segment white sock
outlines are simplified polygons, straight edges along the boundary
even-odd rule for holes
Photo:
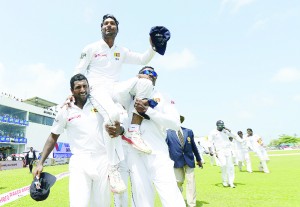
[[[130,124],[129,129],[129,131],[139,131],[140,127],[140,125],[136,124]]]

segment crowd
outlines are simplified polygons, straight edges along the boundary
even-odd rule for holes
[[[65,131],[69,137],[71,150],[73,154],[70,159],[69,168],[70,173],[69,188],[70,206],[74,207],[97,206],[110,206],[110,191],[114,193],[115,206],[128,206],[127,184],[130,177],[132,196],[132,206],[141,207],[154,207],[154,200],[156,191],[164,207],[182,207],[186,206],[182,193],[184,180],[187,179],[186,194],[187,206],[196,206],[196,187],[194,169],[196,165],[202,168],[204,161],[201,157],[194,139],[193,131],[182,126],[184,118],[178,111],[173,101],[157,90],[156,85],[158,74],[152,66],[144,66],[138,71],[137,76],[125,81],[119,82],[120,71],[123,63],[131,64],[146,65],[156,53],[164,55],[167,43],[170,38],[170,32],[167,28],[160,26],[152,27],[150,31],[150,47],[143,53],[133,52],[126,48],[115,45],[115,39],[118,33],[119,22],[114,16],[109,14],[103,16],[101,24],[102,39],[85,47],[82,52],[75,74],[70,80],[70,89],[72,94],[58,113],[49,135],[46,141],[39,161],[33,172],[34,177],[39,177],[43,170],[43,165],[46,159],[53,149],[61,134]],[[225,127],[224,122],[220,120],[217,124],[217,128],[209,135],[209,153],[217,158],[221,168],[223,185],[234,188],[234,175],[230,137],[242,143],[242,138]],[[261,153],[261,167],[267,172],[263,151],[255,142],[260,139],[249,132],[249,139],[257,153]]]
[[[5,113],[0,113],[0,122],[9,123],[20,125],[27,125],[28,123],[28,121],[24,120],[20,117],[16,115],[13,115]]]

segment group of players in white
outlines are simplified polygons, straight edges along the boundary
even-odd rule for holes
[[[221,167],[221,171],[222,179],[222,183],[224,187],[228,187],[235,188],[234,181],[235,176],[234,165],[237,165],[241,172],[243,167],[245,164],[247,172],[252,173],[252,169],[251,160],[249,155],[249,151],[253,151],[258,157],[260,161],[259,170],[265,173],[270,173],[267,164],[269,158],[261,137],[257,134],[253,134],[253,130],[250,128],[247,129],[247,135],[243,135],[243,131],[238,131],[237,133],[233,133],[227,128],[222,120],[218,120],[216,124],[217,128],[211,131],[207,139],[205,144],[198,142],[198,148],[203,157],[203,151],[211,155],[211,163]]]
[[[76,68],[75,74],[70,81],[72,96],[68,98],[68,103],[58,113],[49,136],[46,142],[39,162],[32,175],[38,178],[43,170],[43,164],[53,149],[61,133],[67,132],[72,153],[69,166],[70,175],[69,184],[70,206],[74,207],[101,206],[106,207],[110,206],[110,191],[115,192],[115,206],[129,206],[126,198],[127,180],[126,176],[130,175],[132,195],[132,206],[141,207],[154,207],[155,192],[157,192],[164,207],[186,207],[185,202],[176,182],[172,161],[169,156],[168,146],[165,141],[167,129],[180,130],[180,116],[175,107],[174,102],[168,99],[155,89],[155,85],[158,75],[152,66],[142,67],[136,77],[119,83],[122,63],[141,65],[145,65],[152,59],[156,52],[163,54],[166,46],[166,40],[161,37],[159,31],[157,35],[159,43],[155,42],[150,38],[151,47],[142,54],[133,52],[126,48],[115,45],[115,39],[119,30],[119,23],[114,16],[109,14],[103,16],[101,24],[102,39],[85,47],[81,55],[79,64]],[[210,134],[210,153],[217,155],[222,171],[223,185],[234,187],[233,181],[234,177],[232,163],[231,143],[227,136],[235,138],[244,146],[243,141],[224,127],[224,123],[217,123],[217,130]],[[261,159],[263,170],[268,172],[265,162]],[[255,145],[258,140],[252,142],[252,147],[260,147]],[[257,153],[263,155],[259,148],[255,148]],[[119,171],[125,172],[122,177]],[[256,137],[251,135],[254,141]]]

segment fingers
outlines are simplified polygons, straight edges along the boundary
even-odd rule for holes
[[[118,133],[118,130],[116,126],[114,125],[105,125],[107,133],[108,133],[111,138],[114,138],[118,136],[117,131]],[[115,122],[116,124],[120,122]]]

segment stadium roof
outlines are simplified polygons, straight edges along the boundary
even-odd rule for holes
[[[23,102],[28,104],[43,108],[46,108],[58,105],[59,104],[54,103],[38,97],[34,97],[32,98],[31,98],[23,100]]]

